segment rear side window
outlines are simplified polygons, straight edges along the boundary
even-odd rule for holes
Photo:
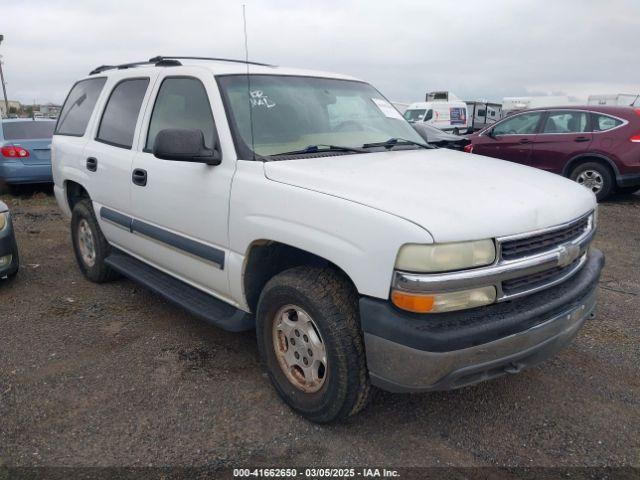
[[[117,84],[114,88],[105,107],[100,124],[96,140],[115,146],[130,149],[132,146],[135,128],[140,109],[149,83],[148,77],[141,79],[135,79],[125,80]]]
[[[2,128],[4,135],[4,139],[9,140],[44,139],[48,139],[52,137],[54,130],[55,122],[51,121],[23,121],[19,122],[3,122]]]
[[[84,80],[76,83],[70,92],[65,102],[60,114],[55,133],[59,135],[83,136],[97,100],[107,79],[103,77]]]
[[[578,133],[587,131],[588,118],[587,113],[574,111],[572,112],[559,112],[549,113],[545,122],[543,133]]]
[[[594,122],[593,131],[606,131],[621,125],[623,122],[620,120],[606,115],[594,114]]]
[[[198,129],[203,132],[206,148],[213,149],[214,122],[207,94],[203,85],[200,81],[194,78],[166,78],[161,85],[156,99],[151,117],[145,151],[151,151],[157,134],[162,130],[170,128],[191,129]]]

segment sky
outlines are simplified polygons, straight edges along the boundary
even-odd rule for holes
[[[401,102],[422,101],[427,91],[448,90],[466,100],[500,100],[506,96],[543,95],[567,95],[583,99],[591,94],[640,93],[640,63],[638,59],[640,0],[486,0],[394,1],[216,0],[132,0],[128,1],[90,0],[1,0],[0,31],[6,38],[0,46],[9,99],[28,103],[62,102],[72,83],[98,65],[144,60],[159,54],[244,58],[242,3],[246,4],[249,59],[285,66],[332,71],[352,75],[372,83],[390,100]]]

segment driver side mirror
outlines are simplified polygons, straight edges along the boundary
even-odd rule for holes
[[[209,165],[219,165],[222,159],[220,151],[217,145],[217,139],[214,139],[214,149],[209,149],[205,146],[204,135],[202,131],[198,129],[185,129],[171,128],[162,130],[156,135],[152,151],[154,156],[160,159],[166,160],[181,161],[199,163],[205,163]]]

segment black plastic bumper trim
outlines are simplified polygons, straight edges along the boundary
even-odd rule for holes
[[[616,180],[619,187],[625,187],[640,186],[640,173],[636,174],[629,174],[619,175]]]

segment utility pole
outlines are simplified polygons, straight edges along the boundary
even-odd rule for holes
[[[5,114],[8,118],[9,114],[9,107],[6,90],[5,82],[2,67],[2,57],[0,54],[0,82],[2,85],[5,107]],[[4,39],[4,35],[0,35],[0,45]]]

